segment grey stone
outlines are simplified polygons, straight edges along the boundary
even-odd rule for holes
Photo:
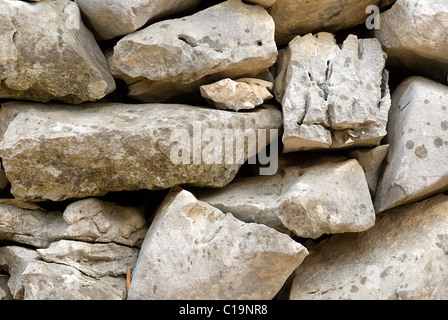
[[[276,40],[279,45],[286,44],[296,36],[323,31],[332,32],[349,29],[357,25],[365,23],[368,16],[366,10],[369,5],[381,5],[383,0],[350,0],[346,1],[328,0],[317,0],[313,1],[303,0],[277,0],[274,5],[270,8],[269,12],[272,16],[276,25]],[[385,0],[384,5],[389,4]]]
[[[298,36],[291,42],[279,61],[278,71],[275,84],[276,99],[283,105],[284,131],[283,138],[284,152],[319,149],[333,149],[360,146],[376,146],[386,134],[386,127],[390,102],[390,95],[388,85],[388,73],[385,67],[386,55],[381,49],[380,43],[375,39],[359,39],[353,35],[348,36],[340,48],[336,43],[334,36],[328,33],[320,33],[314,36],[310,34],[302,37]]]
[[[46,102],[50,100],[58,100],[73,103],[99,100],[115,89],[115,81],[109,71],[108,65],[103,54],[90,31],[82,23],[78,7],[74,2],[66,0],[45,0],[35,3],[29,3],[20,1],[0,0],[0,48],[0,98],[21,99]]]
[[[242,178],[236,179],[226,187],[214,190],[197,190],[198,198],[214,206],[224,212],[230,212],[237,218],[243,221],[261,223],[282,232],[292,231],[295,235],[305,238],[316,238],[328,233],[359,232],[367,230],[375,224],[375,213],[363,169],[356,160],[341,161],[336,157],[319,160],[314,159],[312,164],[301,163],[300,159],[291,165],[282,165],[281,171],[273,176],[263,176]]]
[[[383,145],[373,148],[366,148],[354,150],[349,151],[348,154],[350,157],[356,159],[360,164],[364,170],[371,195],[374,196],[376,191],[378,180],[383,168],[384,161],[387,155],[389,149],[389,145]]]
[[[94,29],[99,40],[105,40],[128,34],[137,30],[149,22],[169,15],[192,9],[201,1],[199,0],[139,0],[110,0],[106,1],[102,0],[74,0],[78,5],[87,18],[90,24]]]
[[[0,205],[0,240],[8,240],[43,248],[48,247],[52,242],[64,239],[69,239],[93,242],[111,242],[133,246],[140,246],[147,230],[145,217],[140,210],[133,208],[120,206],[97,199],[83,199],[69,205],[64,213],[58,211],[50,212],[23,209],[12,205]]]
[[[448,86],[420,77],[410,77],[401,83],[399,87],[393,92],[387,140],[390,145],[386,166],[378,185],[374,203],[377,213],[396,206],[420,200],[432,195],[448,190],[448,141],[446,134],[448,127]]]
[[[264,80],[252,78],[243,78],[234,80],[227,78],[208,85],[204,85],[200,87],[201,95],[212,105],[216,106],[218,109],[239,111],[240,110],[250,110],[262,104],[266,100],[273,98],[273,96],[270,92],[273,88],[273,83]]]
[[[139,250],[138,249],[112,243],[90,243],[78,241],[66,240],[62,240],[54,242],[46,249],[37,249],[39,257],[46,262],[62,264],[74,267],[86,275],[96,278],[100,278],[106,276],[115,276],[126,275],[128,265],[132,270],[135,266]]]
[[[126,36],[117,43],[108,59],[111,70],[115,77],[122,79],[129,85],[128,96],[147,102],[160,102],[182,93],[194,92],[202,85],[226,78],[255,77],[266,70],[275,63],[277,56],[277,48],[274,39],[274,22],[264,8],[243,3],[239,0],[229,0],[206,9],[187,17],[162,21]]]
[[[48,263],[40,260],[36,251],[31,249],[15,246],[0,247],[0,266],[6,266],[10,274],[8,285],[15,300],[121,300],[126,298],[126,281],[125,277],[110,277],[108,276],[97,279],[87,276],[74,267],[53,263]]]
[[[32,201],[51,200],[55,201],[93,196],[102,196],[111,191],[154,189],[164,189],[183,184],[205,187],[222,187],[232,180],[246,160],[258,153],[257,148],[249,148],[249,144],[242,145],[237,141],[246,135],[258,140],[259,150],[276,138],[282,125],[281,112],[272,106],[258,107],[253,113],[238,113],[183,105],[161,104],[142,104],[94,103],[68,108],[64,105],[48,105],[14,102],[3,105],[1,110],[3,137],[0,144],[0,152],[7,177],[11,184],[11,192],[17,199]],[[259,130],[266,130],[266,138],[258,134]]]
[[[438,195],[424,201],[397,208],[378,214],[376,223],[374,227],[363,233],[334,235],[331,239],[322,242],[310,250],[310,254],[296,271],[289,299],[306,300],[428,300],[444,300],[448,298],[447,242],[448,216],[448,199],[446,195]]]
[[[391,9],[384,12],[380,15],[381,28],[375,30],[375,36],[382,44],[389,57],[388,64],[399,66],[404,66],[413,72],[431,78],[440,82],[446,83],[448,74],[448,40],[446,31],[448,27],[448,3],[443,0],[398,0]]]
[[[230,213],[226,214],[211,206],[198,200],[188,191],[176,189],[169,193],[160,207],[147,234],[138,258],[129,292],[128,299],[195,299],[272,299],[281,288],[289,276],[309,252],[302,245],[285,235],[263,225],[244,223],[234,218]]]

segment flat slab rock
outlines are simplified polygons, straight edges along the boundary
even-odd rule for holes
[[[128,298],[132,300],[147,299],[183,299],[188,300],[215,299],[272,299],[281,288],[289,276],[303,260],[308,253],[307,249],[286,235],[278,232],[266,226],[239,221],[229,213],[225,214],[206,203],[197,200],[190,192],[174,188],[167,196],[159,208],[146,236],[135,267]]]
[[[0,98],[31,100],[45,102],[52,100],[57,100],[72,103],[77,103],[99,100],[109,93],[115,90],[115,81],[109,71],[109,67],[103,54],[90,31],[86,28],[82,21],[78,6],[74,2],[66,0],[44,0],[34,3],[29,3],[21,1],[1,0],[0,5],[0,51]]]
[[[247,143],[241,148],[239,143],[225,144],[226,137],[243,136],[250,134],[258,135],[258,129],[266,129],[267,137],[257,139],[260,149],[278,136],[278,129],[282,127],[281,112],[272,106],[263,106],[250,113],[238,113],[185,105],[153,104],[133,105],[113,103],[93,103],[80,106],[49,105],[15,102],[3,104],[1,111],[1,122],[2,137],[0,151],[7,178],[11,183],[11,192],[17,199],[33,201],[51,200],[55,201],[93,196],[101,196],[113,191],[152,189],[164,189],[183,184],[205,187],[222,187],[232,181],[241,166],[250,157],[256,154],[258,150],[249,149]],[[183,160],[179,161],[175,146],[182,151]],[[215,133],[206,139],[201,133]],[[216,147],[216,143],[221,145],[221,153]]]
[[[393,93],[387,140],[390,145],[386,166],[378,187],[374,202],[377,213],[399,205],[417,201],[448,190],[448,140],[447,136],[448,124],[448,86],[420,77],[410,77],[401,83],[399,87]]]
[[[375,224],[375,213],[363,169],[355,159],[342,161],[330,158],[314,161],[313,165],[302,163],[296,159],[294,165],[282,166],[281,171],[275,175],[242,178],[236,179],[226,187],[218,189],[206,189],[197,191],[199,199],[212,205],[224,212],[230,212],[237,218],[243,221],[264,224],[282,232],[292,232],[299,237],[308,238],[317,238],[325,234],[365,231]]]
[[[310,250],[310,254],[296,271],[289,299],[299,300],[446,300],[448,296],[447,284],[448,280],[448,196],[438,195],[424,201],[397,208],[378,214],[376,223],[374,227],[363,233],[334,235],[331,239],[322,242]]]
[[[276,62],[277,48],[274,39],[275,26],[271,17],[263,7],[246,4],[239,0],[228,0],[187,17],[162,21],[124,37],[117,43],[108,59],[111,71],[115,77],[122,79],[129,85],[128,95],[143,102],[158,102],[165,101],[177,94],[198,92],[200,85],[211,83],[225,78],[252,77],[264,72]]]
[[[56,241],[66,239],[90,242],[114,243],[139,247],[147,231],[146,220],[142,211],[136,208],[121,206],[95,198],[89,198],[76,201],[67,206],[64,212],[57,211],[47,212],[40,210],[23,209],[13,205],[0,204],[0,240],[12,241],[40,248],[46,248]]]
[[[385,67],[386,57],[377,39],[359,39],[353,35],[348,36],[340,48],[337,44],[334,35],[327,33],[313,35],[298,36],[291,41],[279,60],[278,74],[275,83],[275,92],[276,98],[283,108],[284,124],[284,132],[283,136],[284,152],[291,152],[305,150],[328,149],[367,146],[376,146],[386,134],[386,127],[390,105],[390,95],[388,85],[388,73]]]

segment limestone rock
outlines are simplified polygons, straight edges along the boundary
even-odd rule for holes
[[[446,83],[448,72],[448,43],[446,33],[448,26],[448,3],[443,0],[399,0],[393,5],[391,9],[384,12],[380,15],[381,23],[381,28],[375,31],[375,37],[380,41],[390,58],[389,63],[406,67],[414,72],[434,79],[441,82]]]
[[[14,102],[5,104],[1,108],[2,117],[3,138],[0,144],[0,153],[7,176],[12,185],[11,192],[17,199],[35,201],[50,200],[57,201],[65,199],[104,195],[111,191],[154,189],[164,189],[183,184],[205,187],[222,187],[232,181],[242,164],[278,136],[278,129],[282,127],[281,112],[272,106],[263,106],[250,113],[239,113],[182,105],[158,104],[134,105],[111,103],[94,103],[68,108],[64,105],[45,105]],[[250,148],[250,144],[238,142],[246,136],[253,137],[253,145],[258,143],[258,147]],[[265,130],[266,136],[259,135],[259,130]]]
[[[125,277],[104,277],[97,279],[87,276],[74,267],[53,263],[48,263],[40,260],[36,251],[31,249],[15,246],[0,247],[0,266],[6,266],[10,274],[10,278],[8,284],[14,299],[19,300],[123,300],[126,296],[126,281]]]
[[[252,78],[245,78],[234,80],[227,78],[214,83],[200,87],[201,94],[210,104],[215,106],[219,109],[239,111],[242,110],[252,109],[262,104],[266,100],[273,98],[273,96],[270,92],[273,88],[273,84],[264,80]]]
[[[139,251],[138,249],[112,243],[90,243],[78,241],[65,240],[61,240],[51,244],[47,249],[37,249],[39,257],[46,262],[62,264],[74,267],[86,275],[96,278],[100,278],[106,276],[113,276],[126,275],[128,265],[132,270],[135,265]]]
[[[308,252],[302,245],[285,235],[263,225],[247,224],[236,219],[230,214],[225,214],[213,207],[196,199],[190,192],[183,190],[172,190],[161,205],[147,234],[138,258],[129,292],[129,299],[270,299],[275,296],[291,273],[303,260]]]
[[[99,0],[75,0],[81,10],[95,30],[100,40],[105,40],[128,34],[140,28],[150,21],[194,8],[201,0],[184,0],[180,1],[176,0],[111,0],[107,1]]]
[[[5,274],[0,274],[0,301],[3,300],[12,300],[13,298],[10,291],[8,286],[7,285],[8,279],[9,281],[9,276]]]
[[[277,0],[245,0],[243,1],[249,3],[253,4],[257,4],[261,5],[266,8],[268,8],[272,6],[276,1]]]
[[[387,140],[390,145],[385,170],[379,183],[375,199],[375,206],[377,213],[402,204],[417,201],[448,189],[448,140],[446,134],[448,127],[448,87],[428,79],[417,77],[412,77],[405,80],[393,93]]]
[[[295,165],[283,167],[280,173],[269,177],[262,176],[237,179],[222,189],[198,191],[198,198],[214,206],[224,212],[231,212],[236,218],[248,222],[262,223],[283,232],[293,231],[295,235],[305,238],[317,238],[327,233],[359,232],[367,230],[375,224],[375,213],[363,170],[355,159],[345,161],[325,161],[309,166]]]
[[[313,1],[303,0],[277,0],[269,11],[275,22],[276,26],[276,33],[275,37],[278,44],[286,44],[296,36],[323,31],[334,32],[341,30],[349,29],[357,25],[365,23],[366,19],[369,14],[366,14],[366,8],[370,5],[380,5],[383,0],[350,0],[346,1],[324,0],[317,0]]]
[[[358,161],[364,170],[371,195],[374,196],[376,190],[379,177],[381,175],[382,169],[383,164],[386,157],[389,149],[389,145],[383,145],[373,148],[367,148],[348,151],[348,155]]]
[[[34,3],[29,3],[20,1],[0,0],[0,7],[0,54],[0,98],[22,99],[46,102],[50,100],[58,100],[73,103],[99,100],[115,89],[115,82],[110,72],[105,58],[103,54],[90,31],[82,23],[78,6],[70,0],[58,0],[54,1],[46,0]]]
[[[187,17],[159,22],[122,38],[113,49],[113,53],[108,59],[112,73],[117,77],[124,80],[129,86],[129,95],[144,102],[160,102],[177,94],[197,91],[201,85],[214,82],[224,78],[253,77],[266,70],[275,63],[277,56],[277,48],[274,39],[275,23],[263,7],[243,3],[239,0],[229,0]]]
[[[348,36],[341,48],[337,45],[333,35],[328,33],[320,33],[314,36],[310,34],[302,37],[298,36],[291,42],[279,62],[279,70],[275,84],[276,99],[282,104],[284,121],[283,143],[285,152],[305,150],[352,147],[357,146],[376,146],[386,134],[386,127],[390,102],[388,83],[388,73],[384,66],[386,57],[377,39],[358,39],[353,35]]]
[[[386,300],[390,299],[413,300],[444,300],[448,298],[447,282],[448,283],[447,255],[448,243],[448,196],[438,195],[424,201],[393,209],[378,215],[375,226],[363,233],[336,235],[311,250],[310,254],[296,271],[290,295],[291,299],[304,300],[308,299],[349,300]]]
[[[140,246],[147,231],[145,217],[141,211],[134,208],[120,206],[97,199],[83,199],[69,205],[64,213],[58,211],[46,212],[39,210],[30,210],[22,209],[12,205],[0,205],[0,240],[8,240],[43,248],[48,247],[52,242],[64,239],[69,239],[93,242],[110,242],[132,246]]]

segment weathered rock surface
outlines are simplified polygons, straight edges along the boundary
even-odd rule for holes
[[[253,149],[234,141],[246,135],[258,137],[259,150],[278,136],[278,130],[282,126],[281,112],[274,107],[264,106],[246,114],[182,105],[154,104],[140,105],[93,103],[70,108],[64,105],[46,105],[15,102],[4,104],[1,111],[3,119],[2,126],[3,138],[0,144],[0,152],[7,177],[12,186],[11,193],[18,199],[35,201],[50,200],[54,201],[92,196],[101,196],[111,191],[151,189],[164,189],[183,184],[213,187],[223,187],[232,180],[246,160],[257,153],[257,148]],[[258,130],[267,130],[267,137],[258,136]]]
[[[313,165],[300,165],[300,160],[293,165],[283,167],[278,174],[268,177],[261,176],[236,179],[226,187],[219,189],[198,191],[198,198],[214,206],[224,212],[230,212],[240,220],[265,224],[279,231],[286,232],[292,231],[295,235],[305,238],[317,238],[327,233],[359,232],[367,230],[375,224],[375,213],[363,169],[356,160],[341,161],[328,159]]]
[[[206,99],[210,104],[216,106],[218,109],[239,111],[252,109],[262,104],[266,100],[273,98],[273,96],[270,91],[274,88],[272,83],[264,80],[252,78],[243,78],[235,80],[227,78],[211,84],[201,86],[200,90],[202,97]]]
[[[304,247],[287,236],[263,225],[247,224],[236,219],[230,214],[225,214],[213,207],[196,199],[192,194],[184,190],[172,190],[161,205],[145,238],[134,272],[128,299],[272,299],[282,286],[291,273],[303,260],[308,253]]]
[[[65,240],[61,240],[51,244],[47,249],[37,249],[39,257],[46,262],[66,265],[74,267],[86,275],[96,278],[107,276],[113,276],[126,275],[127,266],[133,269],[137,260],[139,249],[111,243],[90,243],[78,241]]]
[[[31,249],[15,246],[0,247],[0,266],[7,269],[10,274],[8,285],[13,298],[20,300],[123,300],[126,296],[126,281],[125,277],[112,277],[106,276],[98,279],[87,276],[74,267],[69,266],[56,263],[48,263],[40,260],[37,252]]]
[[[0,98],[22,99],[46,102],[50,100],[58,100],[73,103],[99,100],[115,89],[115,82],[110,72],[105,58],[103,54],[90,31],[85,27],[81,20],[79,9],[75,3],[67,0],[50,1],[46,0],[35,3],[29,3],[20,1],[0,0],[0,7],[0,54]]]
[[[129,96],[147,102],[160,102],[181,93],[197,91],[199,86],[226,78],[253,77],[265,71],[275,63],[277,56],[277,49],[274,39],[274,22],[264,8],[243,3],[239,0],[229,0],[184,18],[161,21],[125,37],[118,42],[108,60],[113,75],[124,80],[129,86]]]
[[[52,242],[64,239],[68,239],[92,242],[109,242],[133,246],[140,246],[147,230],[145,217],[140,210],[133,208],[120,206],[97,199],[92,198],[78,201],[70,204],[64,212],[46,212],[38,210],[30,210],[22,209],[12,205],[0,205],[0,240],[8,240],[43,248],[48,247]]]
[[[276,1],[277,0],[245,0],[243,1],[249,3],[253,4],[257,4],[261,5],[266,8],[268,8],[272,6]]]
[[[387,138],[390,147],[387,159],[387,165],[378,186],[375,198],[375,207],[378,213],[395,206],[420,200],[431,195],[442,192],[448,189],[448,141],[446,133],[448,129],[448,87],[428,79],[417,77],[412,77],[405,80],[395,91],[392,98],[392,105],[388,127],[389,132]]]
[[[354,150],[349,151],[348,154],[350,157],[356,159],[362,167],[365,173],[370,192],[373,197],[375,194],[379,177],[381,175],[382,169],[383,164],[386,157],[389,149],[389,145],[382,145],[377,147],[371,148],[366,148]]]
[[[148,22],[159,18],[191,9],[195,7],[201,0],[155,0],[111,0],[107,1],[97,0],[75,0],[81,10],[86,16],[89,22],[96,32],[99,40],[105,40],[115,38],[115,37],[128,34],[142,27]]]
[[[375,37],[380,41],[390,58],[389,63],[397,65],[403,65],[409,69],[419,74],[432,78],[441,82],[446,83],[448,74],[448,38],[446,30],[448,29],[448,3],[443,0],[400,0],[395,3],[391,9],[384,12],[380,15],[381,27],[375,31]]]
[[[323,31],[332,32],[348,29],[357,25],[364,23],[369,14],[366,14],[366,8],[370,5],[378,5],[382,4],[382,0],[350,0],[341,2],[336,0],[318,0],[314,1],[302,0],[277,0],[269,11],[275,22],[276,26],[276,34],[275,39],[278,44],[286,44],[296,36]],[[387,1],[383,4],[388,4]]]
[[[439,195],[421,202],[393,209],[378,215],[376,225],[364,233],[337,235],[315,247],[296,272],[290,296],[291,299],[329,299],[334,300],[345,299],[356,300],[367,299],[382,300],[391,299],[414,300],[445,300],[448,296],[447,242],[448,236],[448,198],[444,195]]]
[[[283,106],[284,131],[283,140],[284,152],[304,150],[336,148],[359,146],[376,146],[386,134],[386,127],[390,102],[388,83],[388,73],[384,66],[386,57],[377,39],[359,39],[351,34],[339,48],[332,34],[320,33],[314,36],[310,34],[302,37],[298,36],[291,42],[281,59],[275,86],[276,98]]]

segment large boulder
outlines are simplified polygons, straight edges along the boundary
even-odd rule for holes
[[[404,66],[413,72],[436,80],[441,82],[446,83],[448,74],[448,42],[446,30],[448,29],[448,3],[444,0],[398,0],[391,9],[384,12],[380,15],[381,28],[375,30],[375,36],[382,44],[389,57],[389,63],[399,66]]]
[[[147,189],[164,189],[183,184],[205,187],[222,187],[232,181],[241,166],[272,140],[277,138],[282,125],[281,112],[272,106],[259,107],[254,112],[240,113],[184,105],[156,104],[135,105],[112,103],[92,103],[70,108],[59,104],[49,105],[15,102],[3,104],[1,111],[2,122],[0,129],[1,133],[0,153],[7,177],[11,184],[11,192],[17,199],[33,201],[51,200],[55,201],[92,196],[102,196],[112,191],[129,191]],[[246,136],[251,143],[243,142]]]
[[[396,206],[420,200],[426,197],[448,190],[448,140],[447,136],[448,124],[448,86],[420,77],[410,77],[401,83],[399,87],[393,92],[387,140],[390,145],[386,166],[378,185],[374,203],[377,213]]]
[[[342,161],[331,157],[327,159],[315,160],[313,164],[306,164],[296,159],[292,165],[286,166],[282,165],[281,171],[276,175],[268,177],[261,176],[236,179],[226,187],[214,190],[208,189],[197,191],[198,198],[214,206],[224,212],[230,212],[237,218],[246,222],[254,222],[264,224],[283,232],[292,232],[297,236],[304,238],[317,238],[327,233],[362,232],[373,226],[375,222],[375,213],[363,169],[355,159]]]
[[[124,37],[115,46],[112,54],[108,59],[112,73],[117,77],[124,80],[129,86],[129,96],[147,102],[162,102],[178,94],[199,91],[199,86],[225,78],[248,77],[255,76],[265,71],[275,63],[277,56],[277,48],[274,39],[275,23],[263,7],[245,4],[239,0],[229,0],[201,11],[193,15],[182,18],[162,21]]]
[[[220,299],[271,299],[276,295],[292,272],[303,260],[308,253],[307,249],[287,236],[263,225],[242,222],[233,217],[230,213],[225,214],[204,202],[198,201],[189,191],[176,189],[169,193],[160,207],[146,236],[135,267],[129,293],[128,299],[181,299],[185,300]]]
[[[103,54],[90,31],[82,23],[78,6],[73,1],[63,0],[50,1],[46,0],[35,3],[29,3],[21,1],[0,0],[0,71],[0,98],[21,99],[46,102],[50,100],[58,100],[73,103],[99,100],[115,89],[115,81],[109,71],[108,65]]]
[[[102,0],[75,0],[82,12],[86,17],[93,28],[99,40],[106,40],[131,33],[142,27],[147,23],[156,19],[191,9],[195,7],[201,0],[184,0],[180,1],[176,0],[124,0],[110,0],[106,1]]]
[[[448,293],[448,196],[438,195],[424,201],[397,208],[378,214],[375,226],[365,232],[335,235],[331,239],[323,241],[313,248],[309,244],[310,254],[296,271],[289,299],[306,300],[338,300],[342,299],[353,300],[440,300],[447,300]]]
[[[348,36],[340,48],[333,35],[326,32],[313,35],[298,36],[291,41],[279,60],[278,72],[275,83],[276,98],[283,106],[284,128],[283,143],[285,152],[305,150],[354,147],[359,146],[376,146],[386,134],[386,127],[390,102],[388,83],[388,73],[385,67],[386,57],[377,39],[359,39],[353,35]]]

